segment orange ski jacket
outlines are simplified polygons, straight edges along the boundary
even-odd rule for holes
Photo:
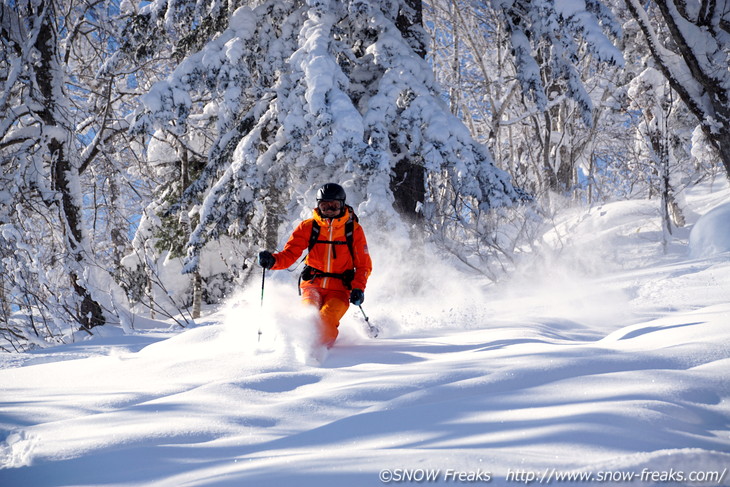
[[[315,208],[313,212],[313,217],[301,222],[293,232],[282,251],[273,254],[276,261],[273,270],[286,269],[296,262],[309,245],[314,220],[320,226],[318,241],[312,248],[305,259],[305,264],[321,272],[329,274],[341,274],[347,271],[354,270],[354,277],[351,283],[351,289],[358,289],[365,290],[368,278],[372,270],[372,264],[364,231],[358,222],[354,221],[352,241],[352,255],[348,248],[345,232],[346,223],[355,217],[351,209],[347,207],[344,215],[338,218],[330,219],[323,218]],[[316,272],[314,279],[308,281],[302,280],[301,284],[302,288],[314,286],[326,289],[349,290],[340,278],[316,276]],[[341,244],[332,244],[327,242],[341,242]]]

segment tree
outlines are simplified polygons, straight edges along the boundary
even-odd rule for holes
[[[394,209],[408,221],[417,222],[424,216],[418,209],[420,204],[426,200],[426,172],[423,166],[416,161],[411,156],[403,155],[398,159],[393,168],[393,175],[390,185],[390,189],[394,197]],[[396,26],[416,55],[422,58],[426,58],[426,50],[423,27],[423,8],[421,0],[405,0],[395,20]],[[393,152],[400,153],[399,148],[395,147]],[[411,235],[418,239],[418,231]]]
[[[565,96],[574,100],[580,108],[580,113],[587,126],[592,123],[593,103],[583,84],[578,61],[588,52],[596,62],[604,62],[612,64],[622,64],[623,60],[620,52],[611,41],[620,35],[620,26],[611,12],[602,2],[594,0],[584,2],[563,2],[508,0],[496,4],[501,12],[500,19],[509,35],[515,61],[517,76],[524,92],[531,97],[542,111],[554,104],[557,97]]]
[[[244,46],[240,39],[225,45],[236,30],[233,4],[170,2],[144,7],[123,12],[122,29],[124,40],[122,50],[131,62],[144,63],[168,75],[177,65],[177,71],[171,75],[172,83],[164,82],[143,87],[146,102],[158,105],[157,109],[137,117],[132,133],[146,136],[144,149],[148,173],[156,183],[154,198],[147,205],[133,242],[135,254],[124,261],[134,276],[145,274],[144,280],[132,279],[131,284],[137,300],[144,294],[151,310],[165,311],[171,306],[178,310],[192,303],[194,319],[204,297],[211,303],[221,300],[235,281],[240,269],[247,269],[243,256],[238,255],[238,245],[227,245],[225,234],[215,238],[210,246],[201,245],[197,255],[203,254],[203,261],[220,260],[227,269],[224,276],[217,267],[212,272],[199,266],[192,270],[189,285],[172,292],[166,274],[185,253],[186,244],[199,220],[197,213],[202,198],[212,180],[220,176],[230,162],[234,150],[243,133],[249,130],[253,117],[245,112],[251,107],[241,93],[256,89],[250,81],[259,76],[267,77],[267,61],[259,56],[254,71],[236,63]],[[222,66],[216,56],[230,47],[228,64]],[[205,55],[212,55],[203,67],[199,64]],[[272,28],[276,28],[276,12],[272,11]],[[172,57],[164,57],[164,52],[172,52]],[[175,79],[177,72],[184,80]],[[222,254],[231,254],[227,260]]]
[[[380,226],[399,232],[408,228],[402,221],[420,213],[426,226],[449,220],[476,226],[475,212],[516,202],[520,197],[505,173],[495,168],[489,153],[450,112],[442,101],[430,67],[423,58],[419,16],[420,1],[355,1],[343,2],[320,0],[288,2],[274,0],[230,12],[224,29],[186,56],[166,81],[156,84],[144,99],[145,108],[138,116],[133,130],[141,132],[163,129],[184,133],[201,114],[215,119],[214,138],[201,174],[186,191],[179,208],[190,207],[196,224],[188,243],[188,272],[197,269],[206,243],[228,234],[242,241],[252,256],[260,247],[271,248],[277,246],[282,233],[302,215],[301,208],[309,205],[318,186],[327,181],[340,181],[360,215],[379,222]],[[399,193],[403,180],[409,189],[403,197]],[[200,97],[208,100],[205,106],[194,101]],[[149,17],[162,18],[159,12]]]
[[[12,311],[8,323],[13,332],[5,337],[12,341],[36,337],[41,341],[68,334],[67,323],[75,323],[87,332],[115,318],[116,296],[112,281],[105,271],[108,260],[100,259],[94,245],[94,223],[87,218],[92,214],[96,222],[105,221],[106,229],[126,233],[94,197],[101,194],[84,191],[102,180],[114,181],[116,196],[120,194],[119,178],[112,174],[112,140],[126,131],[126,123],[117,114],[121,98],[117,89],[118,76],[109,62],[108,3],[78,4],[71,1],[3,1],[0,13],[0,77],[3,81],[0,96],[0,163],[2,167],[2,189],[0,193],[0,217],[5,299]],[[101,161],[106,161],[107,169],[102,168]]]
[[[677,152],[687,145],[677,142],[680,136],[678,131],[670,130],[670,125],[676,117],[674,112],[681,109],[675,99],[676,95],[656,69],[647,68],[631,82],[629,93],[633,106],[641,117],[635,125],[637,132],[637,144],[644,159],[650,163],[653,179],[658,181],[656,191],[659,195],[662,221],[663,247],[666,253],[669,237],[672,233],[672,222],[682,226],[683,217],[675,196],[675,192],[672,175],[678,164]],[[654,188],[650,187],[650,194]]]
[[[466,119],[472,131],[489,144],[501,165],[523,186],[540,195],[555,192],[562,194],[573,194],[580,187],[579,170],[589,167],[605,122],[614,108],[610,100],[621,61],[621,53],[613,44],[620,30],[618,22],[602,4],[555,4],[551,2],[480,2],[452,1],[433,2],[429,25],[433,25],[434,60],[445,85],[450,87],[452,110]]]
[[[52,1],[36,4],[24,3],[16,4],[17,11],[4,2],[2,18],[10,21],[3,26],[3,42],[10,50],[6,59],[10,64],[11,88],[5,93],[3,110],[8,116],[4,121],[5,128],[2,147],[6,148],[23,147],[22,152],[9,153],[3,165],[14,170],[21,177],[15,180],[14,190],[21,191],[26,195],[31,191],[53,215],[53,219],[62,235],[64,265],[69,271],[69,282],[78,297],[78,302],[73,313],[77,322],[88,329],[106,322],[101,307],[92,297],[82,276],[84,266],[86,237],[83,230],[79,189],[79,176],[89,165],[84,161],[74,160],[68,116],[64,74],[56,21],[56,6]],[[29,180],[24,178],[33,173],[29,166],[44,169],[39,177]],[[19,97],[12,100],[18,107],[11,106],[11,93]],[[26,86],[16,88],[15,82]]]
[[[728,177],[730,177],[730,72],[726,68],[730,59],[730,10],[725,2],[704,1],[698,2],[689,2],[685,0],[658,0],[646,4],[646,8],[658,12],[657,23],[653,23],[644,5],[637,0],[626,0],[625,4],[641,28],[657,67],[697,119],[706,140],[717,153],[725,168]]]

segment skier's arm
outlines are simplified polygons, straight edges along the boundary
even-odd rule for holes
[[[366,286],[368,278],[372,271],[372,262],[369,253],[366,238],[362,227],[356,223],[353,233],[353,246],[354,254],[355,276],[351,285],[353,289],[357,289],[364,290]]]
[[[301,222],[293,232],[285,245],[284,249],[280,252],[272,254],[277,261],[271,269],[277,270],[288,268],[297,261],[309,244],[309,237],[311,233],[312,219]]]

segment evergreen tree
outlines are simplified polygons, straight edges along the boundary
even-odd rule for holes
[[[137,117],[134,128],[140,132],[163,129],[183,134],[203,116],[215,120],[213,140],[202,173],[186,190],[179,208],[189,208],[197,223],[188,242],[188,272],[198,268],[206,243],[229,234],[247,243],[249,256],[262,247],[273,248],[313,201],[316,188],[327,180],[341,182],[348,192],[348,200],[360,215],[392,231],[406,231],[403,221],[419,213],[430,226],[448,219],[475,226],[475,213],[514,202],[520,197],[505,173],[495,168],[488,152],[449,111],[441,99],[431,69],[423,57],[423,32],[419,24],[419,1],[289,1],[273,0],[256,5],[244,6],[230,13],[226,27],[196,50],[191,50],[166,80],[155,85],[143,99],[144,109]],[[149,13],[156,5],[150,4],[143,13],[161,20],[163,12]],[[407,180],[409,196],[400,197],[400,183]]]

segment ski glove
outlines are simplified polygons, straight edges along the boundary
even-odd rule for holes
[[[353,289],[350,294],[350,302],[356,306],[360,306],[364,301],[364,294],[363,290],[359,289]]]
[[[268,251],[261,251],[258,256],[258,262],[260,266],[266,269],[271,269],[275,264],[276,260],[274,256]]]

